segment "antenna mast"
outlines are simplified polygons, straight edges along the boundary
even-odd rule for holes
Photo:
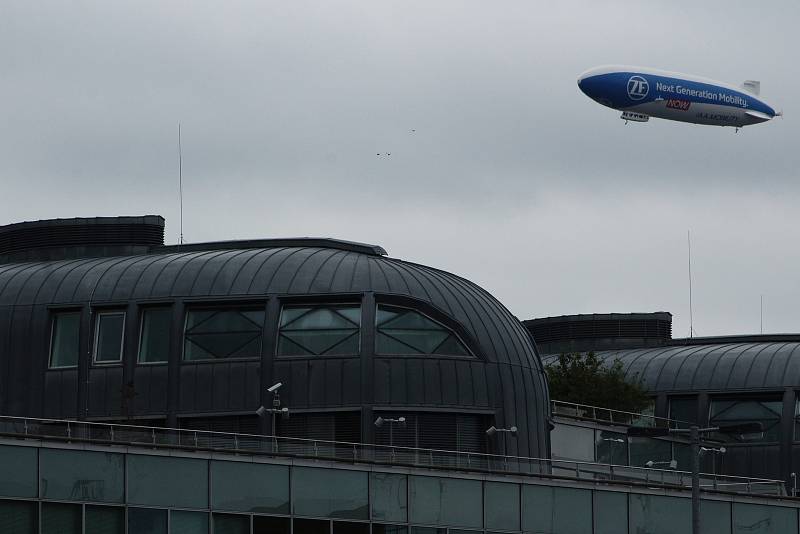
[[[763,334],[763,295],[764,294],[760,295],[760,333]]]
[[[180,226],[180,236],[179,243],[182,244],[184,243],[183,227],[183,203],[182,180],[182,157],[181,134],[181,125],[179,121],[178,126],[178,144],[179,166],[179,196],[180,214],[179,218]]]
[[[693,329],[693,317],[692,294],[692,286],[691,263],[691,249],[690,230],[687,230],[687,237],[688,259],[688,274],[689,296],[689,303],[690,325],[689,337],[692,338],[694,330]]]

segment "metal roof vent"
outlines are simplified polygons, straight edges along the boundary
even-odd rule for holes
[[[55,219],[18,223],[0,227],[0,263],[35,261],[45,261],[78,258],[143,254],[148,252],[154,247],[163,246],[165,218],[155,215],[144,216]]]

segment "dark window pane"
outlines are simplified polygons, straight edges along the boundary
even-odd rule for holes
[[[407,479],[405,475],[382,473],[371,473],[371,480],[372,520],[386,521],[407,522]]]
[[[124,496],[124,483],[123,454],[84,451],[41,449],[40,458],[41,494],[44,499],[122,503]]]
[[[32,447],[0,446],[0,496],[17,497],[37,497],[37,449]]]
[[[369,523],[340,522],[334,521],[333,524],[333,534],[370,534],[370,527]]]
[[[691,423],[697,423],[698,407],[698,400],[696,396],[691,396],[687,397],[673,397],[669,399],[669,419],[678,421],[676,428],[688,428]]]
[[[148,363],[165,362],[168,360],[169,350],[170,329],[172,317],[172,310],[168,308],[145,309],[142,315],[142,321],[138,360],[141,363]]]
[[[798,534],[797,510],[792,508],[739,503],[733,503],[733,534]]]
[[[595,434],[593,429],[561,423],[556,423],[551,433],[551,441],[552,455],[553,459],[559,459],[576,460],[592,462],[595,460]]]
[[[284,466],[238,462],[224,462],[212,461],[211,466],[212,494],[212,508],[220,510],[269,513],[289,515],[289,468]]]
[[[666,497],[662,496],[629,494],[629,524],[630,532],[641,532],[649,534],[685,534],[691,531],[691,501],[687,498]]]
[[[592,491],[568,488],[558,488],[543,486],[524,485],[522,497],[523,501],[523,514],[522,527],[524,531],[578,534],[592,534]]]
[[[299,307],[286,307],[282,310],[277,351],[277,356],[332,355],[354,355],[360,353],[360,307],[351,305]]]
[[[483,523],[483,508],[481,481],[457,479],[426,477],[416,477],[410,477],[410,505],[411,521],[415,523],[480,528]]]
[[[124,519],[124,508],[120,507],[111,507],[95,506],[87,505],[85,512],[85,530],[84,534],[125,534]]]
[[[79,349],[79,338],[80,314],[76,312],[70,312],[68,313],[58,313],[53,315],[53,321],[51,339],[51,344],[50,367],[52,368],[77,366]]]
[[[296,467],[293,472],[292,481],[292,493],[293,511],[294,515],[354,519],[368,519],[368,484],[366,472],[347,471]]]
[[[97,318],[95,337],[95,352],[94,356],[95,362],[100,363],[119,362],[122,358],[122,347],[125,317],[125,313],[100,313]]]
[[[372,524],[372,534],[408,534],[408,527],[403,525],[392,525]]]
[[[0,531],[4,534],[38,534],[38,526],[37,515],[38,503],[34,502],[14,501],[6,501],[0,500]]]
[[[614,432],[598,430],[595,434],[597,440],[595,445],[596,449],[596,462],[618,465],[628,465],[628,452],[627,435]]]
[[[731,502],[701,500],[701,534],[731,534]]]
[[[170,534],[207,534],[209,531],[209,522],[208,513],[204,512],[194,512],[174,510],[170,512]]]
[[[411,534],[447,534],[447,528],[425,527],[411,527]]]
[[[594,491],[594,534],[618,534],[621,532],[628,532],[627,524],[628,520],[628,498],[626,493],[620,493],[600,491]]]
[[[42,534],[81,534],[81,505],[53,503],[42,503]]]
[[[139,508],[128,508],[128,534],[167,534],[167,510]]]
[[[780,422],[782,411],[782,401],[767,399],[739,399],[733,400],[713,399],[710,408],[710,425],[719,426],[751,422],[761,422],[764,431],[763,436],[747,436],[745,441],[778,441],[780,437]],[[733,438],[738,440],[742,437],[733,435]]]
[[[156,456],[128,455],[128,503],[137,505],[203,509],[208,507],[208,474],[207,461],[198,459]]]
[[[520,530],[520,485],[514,484],[491,482],[486,482],[484,486],[484,496],[486,523],[486,528],[509,530]]]
[[[405,308],[383,305],[378,305],[377,318],[376,352],[380,354],[427,354],[469,356],[469,352],[455,333],[448,328],[418,311]]]
[[[290,534],[291,530],[290,519],[282,517],[254,516],[253,519],[253,534]]]
[[[249,534],[250,530],[250,517],[243,515],[223,514],[213,513],[213,530],[214,534]]]
[[[670,441],[639,437],[629,438],[630,456],[630,465],[636,467],[644,467],[648,461],[659,462],[668,462],[672,460],[672,449]]]
[[[263,310],[244,310],[223,309],[219,310],[188,310],[186,317],[183,360],[200,360],[234,358],[255,358],[260,357],[263,322]]]
[[[307,519],[293,519],[293,533],[312,534],[330,534],[330,522],[326,521]]]

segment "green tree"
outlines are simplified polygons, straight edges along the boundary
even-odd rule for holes
[[[611,409],[638,413],[648,405],[650,401],[647,393],[640,383],[626,379],[622,364],[617,358],[609,367],[592,352],[584,354],[578,353],[561,354],[557,360],[545,366],[549,385],[551,399]]]

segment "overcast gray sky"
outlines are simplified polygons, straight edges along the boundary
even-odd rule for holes
[[[800,332],[800,185],[798,181],[800,114],[792,109],[800,78],[796,55],[800,3],[792,0],[765,3],[737,1],[403,1],[43,2],[4,0],[0,6],[0,224],[40,218],[159,213],[167,218],[167,242],[178,240],[176,124],[182,122],[185,195],[184,233],[187,241],[289,236],[328,236],[382,244],[391,255],[456,272],[487,288],[522,319],[561,314],[668,310],[674,314],[674,336],[688,334],[687,229],[692,231],[696,335],[752,333],[759,331],[759,297],[764,294],[764,332]],[[787,117],[740,131],[659,121],[625,126],[615,111],[599,106],[580,93],[575,78],[587,68],[612,63],[642,65],[697,74],[737,84],[748,78],[762,81],[762,95]]]

